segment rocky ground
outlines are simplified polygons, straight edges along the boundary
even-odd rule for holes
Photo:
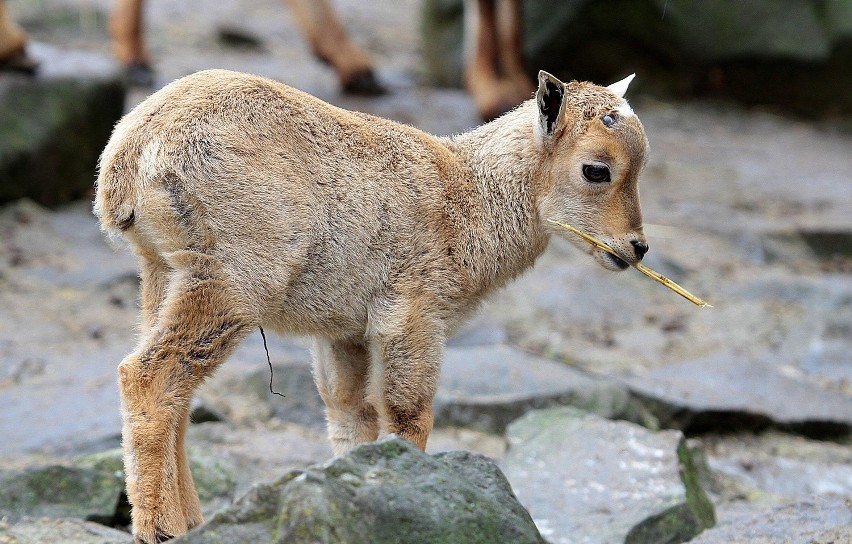
[[[712,500],[716,527],[701,532],[698,542],[843,542],[852,539],[852,355],[852,137],[828,124],[817,125],[728,105],[700,103],[670,104],[639,96],[631,102],[644,123],[652,149],[640,189],[651,251],[646,263],[714,304],[701,310],[634,271],[609,274],[568,244],[556,240],[534,269],[492,299],[448,347],[436,411],[438,424],[429,452],[463,448],[495,458],[544,537],[553,542],[661,542],[659,520],[674,512],[697,532],[712,521],[702,497]],[[86,200],[51,211],[21,200],[0,210],[0,491],[18,490],[19,475],[55,464],[83,471],[105,466],[90,455],[114,456],[120,427],[114,365],[133,347],[138,289],[133,258],[103,241]],[[311,59],[288,14],[276,1],[187,1],[151,2],[149,39],[163,83],[194,70],[217,66],[258,73],[284,81],[336,104],[396,119],[436,133],[456,133],[477,124],[471,100],[460,91],[431,88],[420,83],[417,1],[337,2],[356,39],[372,52],[391,94],[374,100],[340,96],[333,73]],[[305,340],[269,337],[275,386],[287,395],[285,400],[267,393],[269,375],[260,334],[253,334],[199,396],[190,445],[201,466],[213,467],[206,512],[222,510],[256,483],[277,480],[290,470],[326,461],[331,453],[323,434],[321,405],[311,383]],[[32,50],[48,74],[73,57],[103,59],[107,52],[103,14],[110,1],[10,0],[10,9],[37,40]],[[17,515],[1,496],[0,542],[45,542],[62,534],[93,534],[92,542],[121,542],[125,537],[68,518],[113,518],[116,497],[107,493],[106,506],[75,512],[40,505]],[[257,36],[261,47],[235,48],[216,39],[223,27]],[[557,405],[575,405],[595,415],[540,410]],[[137,89],[129,95],[128,107],[146,95]],[[55,521],[33,521],[44,514]]]

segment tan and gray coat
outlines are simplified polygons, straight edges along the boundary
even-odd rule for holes
[[[138,348],[119,364],[127,486],[137,540],[154,543],[182,533],[203,521],[183,446],[192,391],[223,362],[244,337],[259,326],[314,337],[315,379],[327,409],[329,435],[337,455],[384,432],[398,433],[423,449],[432,427],[432,407],[445,339],[485,296],[531,266],[555,231],[547,219],[570,223],[610,243],[623,259],[586,247],[603,266],[616,271],[645,253],[637,184],[647,145],[642,126],[622,97],[629,79],[607,88],[579,82],[564,83],[541,71],[537,96],[489,124],[455,137],[439,138],[391,121],[340,109],[287,86],[255,76],[216,70],[201,72],[172,83],[135,108],[117,126],[101,160],[94,208],[105,230],[128,238],[139,256],[142,282],[142,329]]]

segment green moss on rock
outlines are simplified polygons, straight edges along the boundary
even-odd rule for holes
[[[122,452],[119,448],[71,460],[67,465],[55,465],[12,471],[0,471],[0,517],[14,522],[25,517],[75,518],[83,520],[95,520],[112,526],[116,517],[126,515],[121,509],[126,504],[121,500],[125,485]],[[204,455],[200,452],[190,451],[190,467],[204,510],[209,512],[230,503],[233,498],[237,484],[233,469],[223,461]]]
[[[112,472],[86,468],[54,465],[18,471],[7,471],[0,473],[0,517],[13,522],[25,517],[45,516],[50,517],[70,517],[84,519],[92,517],[105,517],[112,516],[124,485],[121,477]]]
[[[492,461],[478,455],[461,452],[429,456],[408,442],[395,437],[388,438],[356,448],[351,454],[323,465],[292,473],[274,484],[258,486],[225,511],[213,517],[209,523],[179,538],[174,542],[233,542],[254,541],[290,543],[335,543],[368,542],[378,544],[398,542],[480,544],[497,542],[544,543],[528,513],[517,501],[506,479]]]

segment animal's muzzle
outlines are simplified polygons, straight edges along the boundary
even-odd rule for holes
[[[633,240],[631,243],[634,249],[635,254],[637,259],[641,261],[646,253],[648,252],[649,248],[648,244],[642,241],[637,240]]]

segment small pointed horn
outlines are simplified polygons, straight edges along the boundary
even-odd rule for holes
[[[635,76],[635,73],[634,73],[619,81],[606,87],[619,97],[623,98],[627,90],[629,85]]]

